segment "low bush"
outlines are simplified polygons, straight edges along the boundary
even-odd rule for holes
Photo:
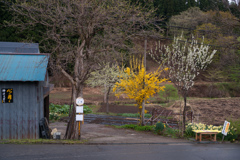
[[[92,109],[85,105],[84,104],[83,112],[84,110],[84,114],[91,113],[92,113]]]
[[[169,127],[166,127],[164,134],[172,136],[174,138],[180,137],[180,133],[178,129],[174,129]]]
[[[49,106],[49,109],[50,113],[66,114],[70,113],[69,112],[69,105],[60,105],[52,104],[52,102]]]
[[[159,134],[161,134],[166,127],[166,125],[161,122],[157,122],[159,123],[156,123],[155,128],[155,132]]]
[[[232,130],[233,134],[234,135],[235,135],[233,138],[237,139],[237,137],[239,141],[240,139],[240,119],[236,120],[234,120],[231,118],[228,119],[228,120],[230,123],[230,127],[231,125],[230,130],[233,128],[233,132]]]
[[[159,123],[156,123],[155,128],[154,128],[156,133],[162,135],[166,136],[170,136],[174,138],[180,137],[179,132],[179,130],[177,129],[170,128],[168,125],[161,122],[157,122]]]

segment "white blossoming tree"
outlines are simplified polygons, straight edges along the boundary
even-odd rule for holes
[[[183,118],[183,133],[185,130],[185,125],[186,103],[189,89],[194,85],[194,79],[201,71],[205,70],[208,65],[212,62],[213,57],[216,52],[216,50],[211,51],[209,46],[202,43],[198,44],[197,40],[192,39],[190,43],[186,40],[183,40],[183,36],[179,37],[175,37],[173,43],[169,46],[161,45],[160,42],[156,45],[156,50],[151,49],[150,54],[153,59],[157,62],[164,67],[168,67],[169,69],[168,75],[170,79],[174,84],[177,88],[184,99]]]
[[[102,69],[91,73],[91,75],[87,82],[87,84],[88,84],[93,87],[100,86],[105,87],[103,88],[104,98],[104,102],[106,105],[106,113],[109,113],[109,105],[108,101],[109,99],[109,95],[111,91],[111,90],[115,84],[115,83],[120,81],[120,80],[119,76],[124,74],[123,72],[122,74],[122,69],[119,68],[117,64],[112,64],[108,63],[103,66],[105,67],[101,67]]]

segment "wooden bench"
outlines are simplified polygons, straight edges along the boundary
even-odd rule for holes
[[[211,135],[209,136],[211,137],[207,138],[213,141],[216,141],[216,135],[222,131],[214,130],[194,130],[192,131],[196,133],[196,137],[195,138],[197,142],[199,140],[201,143],[202,139],[202,135]],[[212,137],[213,134],[215,136]]]

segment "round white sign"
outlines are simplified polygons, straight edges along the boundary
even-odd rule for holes
[[[82,97],[78,97],[76,100],[76,104],[79,105],[83,105],[84,103],[84,99]]]

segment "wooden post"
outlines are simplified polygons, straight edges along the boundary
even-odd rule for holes
[[[76,99],[76,103],[78,106],[76,108],[76,115],[78,112],[79,118],[76,117],[76,119],[78,122],[78,138],[80,141],[81,137],[81,120],[82,122],[84,118],[83,115],[81,116],[83,117],[79,116],[84,113],[83,110],[83,106],[84,102],[83,98],[79,97]]]
[[[191,110],[191,123],[193,123],[193,112]]]
[[[82,139],[81,138],[81,128],[79,127],[81,127],[80,123],[82,122],[78,121],[78,140]],[[79,114],[80,116],[80,113]]]

